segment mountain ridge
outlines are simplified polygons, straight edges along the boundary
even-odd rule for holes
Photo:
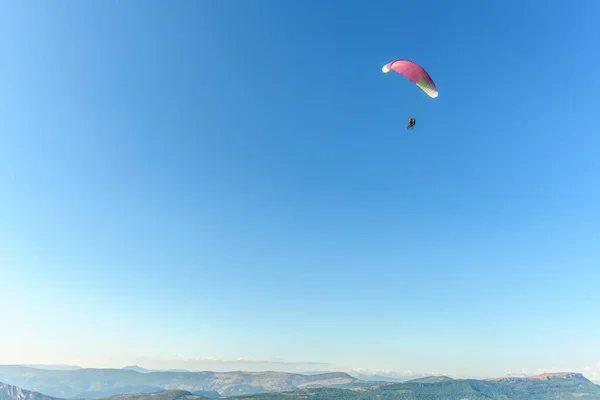
[[[450,381],[455,380],[452,378],[447,376],[441,375],[439,376],[427,376],[425,377],[408,380],[407,383],[437,383],[446,381]]]
[[[537,376],[492,378],[483,380],[471,379],[455,379],[445,376],[429,376],[398,383],[376,381],[366,382],[355,378],[343,372],[332,372],[314,375],[307,375],[276,371],[254,372],[237,371],[229,372],[204,371],[200,372],[139,372],[129,369],[107,369],[89,368],[70,371],[60,370],[51,371],[13,365],[0,367],[0,382],[18,387],[24,392],[38,393],[47,399],[92,399],[109,398],[113,400],[173,400],[172,396],[180,396],[184,400],[198,400],[202,398],[258,396],[252,399],[268,398],[267,393],[296,397],[303,393],[314,393],[316,397],[323,395],[327,398],[339,396],[371,396],[380,391],[383,397],[402,398],[401,393],[413,393],[434,398],[441,394],[462,393],[463,397],[472,400],[481,396],[496,396],[503,393],[503,400],[509,399],[511,394],[526,392],[531,396],[526,399],[536,399],[536,393],[557,392],[583,393],[584,400],[600,399],[600,387],[590,381],[581,374],[571,372],[542,374]],[[43,400],[24,394],[11,395],[6,400]]]
[[[600,387],[580,374],[574,373],[564,374],[543,374],[532,377],[502,379],[498,380],[454,379],[442,376],[435,376],[428,380],[417,379],[411,382],[393,383],[348,389],[330,388],[304,388],[292,391],[226,396],[231,400],[434,400],[566,400],[571,399],[600,400]],[[149,393],[124,394],[102,398],[102,400],[204,400],[219,397],[218,393],[207,392],[207,397],[184,390],[164,390],[159,392]],[[66,400],[45,395],[38,392],[27,391],[15,386],[0,383],[0,400]]]
[[[563,379],[583,379],[588,380],[583,374],[575,372],[555,372],[553,373],[544,373],[536,375],[526,376],[511,376],[499,378],[492,378],[486,379],[489,381],[507,381],[530,380],[540,380]]]
[[[0,400],[60,400],[37,392],[26,391],[16,386],[5,384],[0,381]]]
[[[313,375],[306,375],[275,371],[255,372],[234,371],[230,372],[170,372],[166,371],[142,373],[129,369],[106,369],[86,368],[73,371],[51,370],[42,370],[19,366],[0,366],[0,381],[20,387],[26,390],[40,392],[52,397],[72,399],[90,399],[135,393],[154,393],[166,390],[185,390],[191,392],[216,392],[222,395],[238,395],[271,392],[291,391],[306,388],[322,387],[341,388],[348,388],[369,385],[343,372],[335,372]]]
[[[330,389],[326,388],[309,390],[302,390],[291,393],[274,393],[249,396],[238,396],[230,400],[304,400],[308,399],[317,400],[398,400],[567,400],[571,399],[600,400],[600,387],[596,385],[580,374],[575,374],[559,376],[543,374],[529,379],[503,380],[445,379],[427,383],[419,382],[406,382],[351,389]]]
[[[139,366],[140,365],[130,365],[122,368],[120,369],[126,370],[130,370],[135,371],[141,373],[159,372],[159,371],[147,369]]]

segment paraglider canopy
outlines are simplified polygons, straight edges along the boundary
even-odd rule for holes
[[[438,96],[438,92],[435,83],[426,71],[420,65],[408,60],[401,59],[390,62],[382,67],[382,72],[387,73],[392,70],[404,76],[413,82],[425,92],[429,96],[432,98],[436,98]]]

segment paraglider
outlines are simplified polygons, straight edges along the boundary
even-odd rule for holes
[[[394,71],[410,80],[425,92],[430,98],[434,98],[438,97],[438,91],[436,85],[433,80],[425,70],[419,65],[411,61],[403,59],[398,59],[387,64],[382,67],[382,71],[386,74],[391,71]],[[409,123],[407,129],[414,129],[416,122],[415,118],[409,116]]]

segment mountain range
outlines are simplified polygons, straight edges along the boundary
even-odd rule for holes
[[[487,380],[463,379],[454,379],[446,377],[429,377],[401,383],[389,383],[372,386],[366,386],[349,389],[331,388],[305,388],[292,391],[273,393],[262,393],[227,397],[231,400],[376,400],[560,400],[572,399],[600,400],[600,387],[578,373],[563,373],[561,374],[546,374],[532,377],[491,379]],[[126,394],[108,397],[102,400],[203,400],[220,395],[208,393],[204,395],[183,390],[166,390],[152,393]],[[0,400],[63,400],[40,393],[24,390],[15,386],[0,383]]]
[[[413,381],[352,389],[306,389],[290,393],[274,393],[235,397],[229,400],[371,400],[564,400],[571,399],[600,400],[600,387],[579,374],[572,373],[546,374],[532,377],[484,380],[440,378]]]
[[[90,399],[125,394],[137,393],[141,394],[158,392],[166,390],[182,390],[198,394],[211,393],[226,396],[271,392],[293,391],[304,388],[324,387],[333,388],[351,388],[365,386],[370,384],[340,372],[311,375],[294,374],[281,372],[182,372],[172,371],[150,372],[140,372],[130,369],[88,369],[66,370],[46,370],[14,365],[0,366],[0,382],[31,391],[39,392],[51,397],[74,399]]]
[[[383,375],[377,375],[379,374],[371,375],[357,374],[352,376],[356,378],[363,381],[368,382],[404,382],[419,378],[423,378],[426,376],[412,376],[398,377]]]

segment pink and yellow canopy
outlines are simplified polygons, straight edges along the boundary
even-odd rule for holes
[[[420,66],[412,61],[400,59],[390,62],[382,67],[382,72],[387,73],[392,70],[404,76],[413,82],[432,98],[436,98],[438,96],[438,92],[435,83],[426,71]]]

